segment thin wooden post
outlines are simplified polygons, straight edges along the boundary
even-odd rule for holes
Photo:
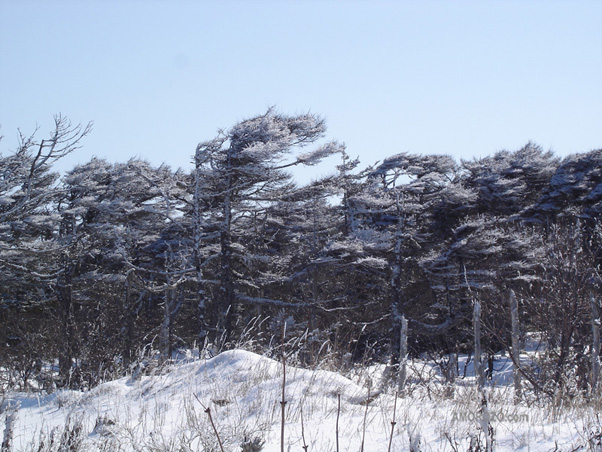
[[[601,363],[600,362],[600,329],[601,323],[600,308],[594,296],[593,292],[590,292],[590,302],[592,314],[592,342],[591,365],[592,368],[591,373],[591,391],[593,395],[597,389],[600,372]]]
[[[477,387],[482,390],[484,383],[481,343],[481,305],[479,301],[475,301],[473,311],[473,321],[474,343],[474,367]]]
[[[513,368],[513,378],[515,401],[519,401],[522,396],[522,386],[520,370],[520,328],[518,312],[518,305],[515,293],[511,288],[509,294],[509,299],[511,318],[511,351],[514,365]]]

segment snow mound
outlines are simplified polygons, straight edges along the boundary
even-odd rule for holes
[[[219,451],[214,424],[225,451],[241,451],[243,444],[263,444],[262,452],[278,452],[281,440],[283,367],[280,362],[242,350],[222,352],[211,359],[172,365],[159,375],[124,378],[103,384],[87,392],[63,391],[44,397],[14,393],[12,400],[20,405],[13,431],[14,450],[149,451]],[[395,398],[392,388],[370,387],[330,371],[301,369],[287,364],[284,407],[285,421],[284,438],[287,450],[304,450],[325,451],[338,449],[358,451],[363,442],[365,451],[386,450],[392,440],[391,450],[406,450],[419,444],[420,450],[465,450],[479,438],[484,441],[484,432],[480,431],[479,398],[473,388],[459,387],[450,395],[449,388],[437,395],[437,387],[419,388],[402,398]],[[571,449],[596,432],[595,413],[575,410],[553,418],[546,408],[523,408],[514,406],[507,387],[492,392],[491,411],[496,438],[496,450],[549,450],[555,446]],[[52,439],[56,448],[40,449],[40,443],[50,445]],[[396,413],[393,436],[391,430],[394,408]],[[375,381],[366,376],[365,381]]]

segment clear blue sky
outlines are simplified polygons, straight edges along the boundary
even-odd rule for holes
[[[517,150],[530,139],[561,156],[602,147],[602,1],[528,1],[331,1],[325,0],[267,1],[244,0],[232,1],[123,1],[0,0],[0,123],[4,137],[0,150],[5,154],[16,147],[16,128],[30,133],[38,124],[44,135],[50,130],[53,114],[61,112],[75,122],[95,121],[94,130],[82,149],[63,164],[69,167],[97,156],[120,162],[135,156],[188,169],[197,143],[214,137],[218,128],[226,128],[273,105],[283,113],[313,112],[326,117],[329,137],[346,143],[348,152],[366,165],[398,152],[447,153],[458,159],[489,155],[500,149]]]

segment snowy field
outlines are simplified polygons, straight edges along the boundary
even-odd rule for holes
[[[4,398],[0,425],[4,431],[11,406],[20,406],[14,417],[12,451],[221,451],[210,420],[214,423],[224,451],[271,452],[281,451],[281,407],[283,380],[283,363],[242,350],[223,352],[211,359],[177,363],[153,375],[121,379],[103,384],[87,392],[61,391],[45,396],[14,394]],[[486,433],[483,428],[480,398],[469,377],[451,388],[438,381],[436,368],[429,364],[413,362],[408,393],[396,398],[394,388],[381,386],[382,367],[352,370],[344,377],[337,373],[318,369],[308,370],[286,365],[285,399],[284,450],[329,452],[340,451],[454,451],[485,450]],[[549,403],[525,402],[514,406],[512,389],[502,380],[486,389],[495,451],[602,451],[602,416],[590,405],[574,403],[553,409]],[[507,375],[510,369],[507,364],[499,375]],[[210,407],[211,420],[203,408]]]

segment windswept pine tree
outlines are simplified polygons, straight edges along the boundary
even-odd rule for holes
[[[91,126],[72,125],[68,119],[59,115],[54,118],[54,128],[47,139],[39,139],[37,131],[28,136],[20,133],[17,149],[9,155],[0,155],[0,270],[0,312],[2,327],[0,331],[0,342],[5,345],[0,353],[4,360],[11,360],[21,374],[23,387],[42,359],[52,359],[56,350],[50,343],[51,326],[43,319],[49,315],[54,298],[53,282],[63,277],[63,269],[54,265],[59,246],[58,237],[60,226],[60,216],[57,212],[57,207],[63,192],[58,182],[59,176],[51,166],[58,160],[78,149],[91,130]]]
[[[222,131],[215,139],[198,144],[195,157],[195,203],[212,210],[211,224],[201,217],[208,214],[196,208],[194,221],[197,237],[206,235],[202,229],[214,230],[219,250],[219,262],[211,279],[217,283],[211,290],[213,309],[218,312],[218,320],[227,340],[243,328],[249,306],[271,302],[254,291],[253,268],[258,264],[260,256],[249,247],[250,242],[243,239],[249,232],[249,222],[266,211],[272,204],[291,199],[297,188],[288,169],[298,165],[316,165],[323,159],[339,151],[338,144],[331,142],[306,152],[299,151],[322,138],[326,129],[324,121],[315,115],[283,116],[270,109],[265,114],[240,122],[227,131]],[[196,239],[196,247],[201,246],[201,240]],[[199,301],[200,306],[204,305],[205,301]]]

